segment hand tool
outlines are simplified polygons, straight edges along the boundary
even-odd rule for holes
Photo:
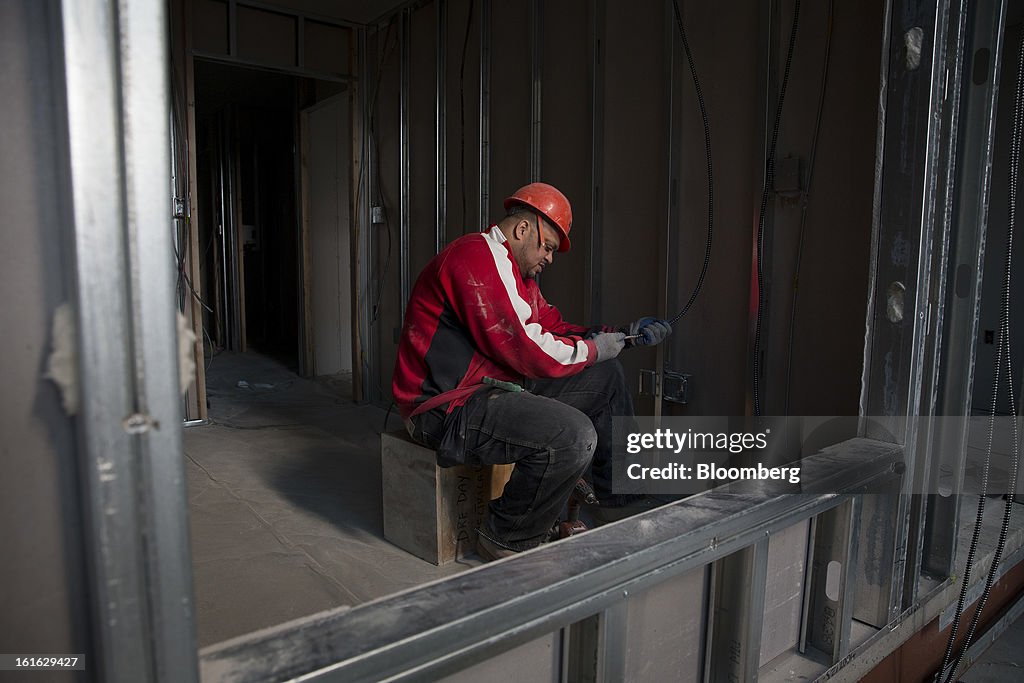
[[[482,382],[503,390],[515,393],[524,391],[523,387],[513,382],[499,380],[486,376],[482,378]]]

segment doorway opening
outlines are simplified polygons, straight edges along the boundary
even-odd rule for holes
[[[223,351],[261,354],[302,376],[347,375],[351,384],[353,337],[351,269],[352,234],[349,208],[352,123],[344,84],[199,59],[195,60],[196,160],[199,254],[202,289],[208,304],[204,311],[208,360]]]

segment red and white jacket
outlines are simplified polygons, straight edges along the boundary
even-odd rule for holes
[[[448,412],[466,402],[482,385],[483,377],[517,382],[525,378],[556,378],[574,375],[596,362],[596,347],[592,341],[582,338],[592,329],[565,322],[556,308],[547,303],[534,279],[523,280],[506,238],[496,225],[486,232],[463,236],[453,242],[431,260],[417,279],[407,308],[392,384],[393,397],[403,419],[446,402]]]

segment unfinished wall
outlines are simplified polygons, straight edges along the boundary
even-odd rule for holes
[[[663,287],[657,262],[664,257],[668,160],[666,138],[668,122],[668,89],[665,22],[666,6],[662,3],[606,3],[604,47],[599,65],[604,71],[604,97],[597,103],[604,108],[603,124],[597,144],[603,147],[603,163],[599,178],[597,209],[600,213],[600,279],[593,283],[600,297],[594,308],[595,321],[621,326],[646,315],[658,316],[659,287]],[[629,383],[636,390],[640,368],[656,369],[656,350],[639,348],[619,354]],[[639,414],[653,414],[653,404],[646,396],[635,406]]]
[[[810,193],[806,199],[806,213],[795,315],[792,307],[801,202],[776,195],[774,206],[766,372],[763,398],[766,414],[782,414],[785,402],[786,366],[789,355],[789,325],[794,318],[789,413],[801,415],[852,415],[858,411],[868,284],[884,2],[875,0],[863,3],[835,3],[830,65]],[[780,129],[777,157],[799,157],[806,189],[825,47],[827,3],[803,3],[789,89]],[[786,41],[792,14],[782,13],[779,40]]]
[[[67,265],[73,261],[63,250],[70,211],[65,167],[62,51],[59,3],[20,0],[4,4],[0,19],[0,86],[5,94],[1,107],[3,152],[0,156],[0,223],[4,246],[0,253],[0,287],[5,297],[0,316],[4,355],[4,389],[0,403],[0,460],[4,464],[0,485],[0,536],[3,540],[5,559],[0,573],[0,625],[4,653],[89,653],[86,587],[77,486],[77,463],[73,421],[63,410],[57,388],[43,377],[51,341],[51,318],[56,307],[71,296]],[[43,674],[50,681],[92,680],[92,674],[80,672]],[[17,680],[16,673],[0,673],[0,681]]]
[[[673,316],[688,299],[703,265],[706,238],[707,184],[703,126],[670,3],[567,2],[540,3],[541,111],[540,178],[561,187],[574,203],[573,251],[558,257],[541,282],[546,296],[572,321],[621,325],[644,315]],[[769,414],[791,414],[856,414],[859,398],[871,225],[883,3],[836,4],[828,85],[801,240],[801,200],[770,193],[766,221],[761,391],[762,412]],[[783,1],[770,12],[768,6],[685,3],[685,23],[710,119],[714,163],[715,233],[711,260],[702,294],[666,346],[666,368],[693,375],[689,405],[665,404],[669,414],[742,414],[750,410],[751,359],[756,308],[752,290],[754,247],[766,154],[792,20],[793,2]],[[503,196],[530,179],[532,45],[531,2],[447,1],[446,103],[447,107],[447,242],[500,216]],[[380,73],[380,96],[375,110],[383,192],[392,230],[392,258],[384,283],[377,333],[377,378],[387,398],[400,308],[400,271],[399,19],[370,29],[368,61],[372,89],[387,33],[392,45]],[[410,281],[434,252],[434,85],[436,5],[431,2],[411,11],[410,70]],[[803,4],[775,157],[796,157],[805,190],[825,46],[827,3]],[[490,8],[490,183],[487,189],[490,216],[478,216],[480,25],[486,3]],[[642,369],[658,369],[655,349],[624,352],[621,357],[634,390]],[[386,231],[375,228],[378,279],[387,261]],[[796,254],[803,243],[795,320],[792,305]],[[652,412],[652,400],[639,396],[638,412]]]
[[[882,28],[882,2],[836,4],[828,81],[813,175],[809,163],[824,61],[827,3],[803,3],[776,148],[777,169],[785,157],[799,158],[802,190],[811,176],[811,191],[805,201],[798,193],[769,193],[765,226],[765,304],[762,318],[760,399],[763,415],[785,414],[789,388],[789,414],[856,414],[859,400],[871,225]],[[756,308],[754,256],[764,168],[793,18],[793,2],[782,2],[774,22],[764,7],[737,5],[721,8],[688,4],[685,20],[710,119],[714,159],[715,227],[711,263],[701,296],[673,335],[670,368],[693,375],[691,404],[669,410],[686,414],[735,414],[750,410],[751,366]],[[680,247],[676,310],[687,300],[703,264],[707,221],[703,131],[692,83],[684,61],[678,75],[682,82],[681,122]],[[793,288],[803,200],[806,211],[796,315],[793,320]],[[774,70],[767,69],[769,49],[774,56]]]
[[[592,93],[593,43],[591,33],[598,4],[584,0],[564,0],[556,3],[543,3],[541,41],[542,79],[541,166],[543,179],[560,188],[573,202],[572,252],[557,257],[557,267],[548,269],[544,275],[543,288],[548,301],[557,306],[566,319],[590,324],[597,321],[591,314],[592,291],[582,283],[588,283],[588,255],[592,247],[593,207],[592,175],[594,131]]]

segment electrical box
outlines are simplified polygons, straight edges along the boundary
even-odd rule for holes
[[[688,403],[689,395],[690,381],[691,375],[688,374],[665,371],[663,381],[663,400],[670,402],[681,404]]]

